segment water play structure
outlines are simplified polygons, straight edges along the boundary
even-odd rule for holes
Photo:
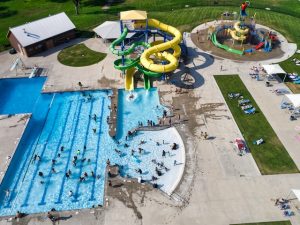
[[[174,71],[178,66],[178,59],[181,53],[181,49],[179,45],[182,39],[182,35],[180,31],[169,25],[163,23],[155,19],[148,19],[146,11],[129,10],[131,11],[125,11],[120,13],[121,36],[112,43],[109,48],[112,53],[122,57],[114,62],[114,67],[117,69],[122,71],[125,75],[125,90],[129,91],[134,89],[134,75],[137,70],[142,73],[144,77],[144,87],[148,90],[151,86],[150,77],[161,77],[163,74]],[[138,38],[132,38],[131,43],[125,44],[126,35],[130,32],[134,32]],[[154,40],[158,35],[164,39],[162,40]],[[152,36],[153,40],[151,43],[147,43]],[[120,45],[120,48],[116,47]]]
[[[261,49],[265,52],[269,52],[272,51],[272,47],[278,40],[276,34],[270,31],[264,31],[256,29],[255,14],[247,22],[245,18],[249,15],[246,12],[247,7],[250,6],[250,2],[248,1],[241,4],[239,16],[238,17],[236,12],[230,13],[225,11],[222,15],[221,24],[216,26],[213,26],[208,29],[208,37],[215,46],[231,53],[242,55],[249,52],[249,54]],[[224,21],[223,16],[230,17],[228,16],[232,16],[235,18],[232,20],[226,20],[226,24]],[[231,39],[232,43],[231,46],[224,44],[224,40],[228,40],[226,39]],[[243,48],[245,43],[251,44],[251,47],[247,49]]]

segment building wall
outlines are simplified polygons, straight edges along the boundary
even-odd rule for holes
[[[54,36],[50,38],[26,47],[25,46],[26,55],[29,57],[47,50],[66,42],[76,37],[76,33],[75,30],[71,30],[61,34]]]
[[[18,41],[13,34],[14,33],[10,33],[8,37],[10,43],[12,47],[16,49],[16,51],[24,55],[26,55],[26,51],[25,50]]]
[[[21,45],[11,32],[8,38],[12,46],[20,53],[25,55],[29,57],[47,50],[66,42],[76,37],[76,33],[75,30],[71,30],[66,32],[52,37],[34,44],[24,47],[21,46]]]
[[[53,40],[54,46],[56,46],[63,43],[67,42],[72,39],[76,37],[76,33],[75,30],[72,30],[61,34],[54,37],[53,36]]]

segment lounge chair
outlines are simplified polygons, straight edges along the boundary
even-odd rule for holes
[[[290,106],[291,106],[291,103],[285,102],[284,101],[281,105],[281,109],[285,109]]]
[[[245,105],[251,102],[250,101],[249,99],[243,99],[238,101],[239,106]]]
[[[282,204],[281,206],[280,204],[280,209],[283,210],[291,209],[289,208],[291,207],[287,204]]]
[[[300,79],[300,77],[297,77],[290,80],[294,81],[299,81]]]
[[[300,84],[300,79],[292,82],[295,84]]]
[[[238,98],[242,95],[239,93],[229,93],[228,96],[230,99]]]
[[[294,212],[289,210],[285,210],[284,212],[284,216],[288,217],[293,216],[296,214]]]
[[[292,74],[288,75],[288,76],[290,79],[294,79],[298,77],[297,75],[290,75]]]
[[[275,92],[277,95],[282,95],[291,93],[287,90],[285,89],[276,89]]]
[[[251,109],[253,106],[251,104],[247,105],[241,106],[241,109],[244,110]]]
[[[254,108],[249,108],[251,109],[244,110],[244,113],[249,115],[250,114],[255,114],[256,109]]]
[[[260,145],[264,143],[265,141],[264,142],[263,138],[261,138],[252,142],[254,143],[252,144],[259,145]]]

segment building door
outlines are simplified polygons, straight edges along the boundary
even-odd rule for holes
[[[46,44],[46,48],[49,49],[54,47],[54,44],[52,39],[51,39],[47,41]]]

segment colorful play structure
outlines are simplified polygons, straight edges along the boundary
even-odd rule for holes
[[[125,76],[125,90],[130,91],[134,89],[134,76],[137,71],[142,72],[144,79],[144,88],[148,90],[151,86],[150,77],[160,77],[167,73],[175,70],[178,66],[178,59],[181,53],[181,49],[179,45],[182,39],[182,35],[180,31],[173,27],[165,24],[155,19],[148,19],[146,11],[131,10],[129,11],[124,11],[120,13],[120,18],[121,36],[112,43],[109,48],[112,53],[122,57],[114,62],[114,67],[117,69],[122,71]],[[143,41],[135,41],[130,46],[125,44],[126,35],[130,32],[142,34]],[[154,40],[158,36],[163,37],[163,40]],[[152,43],[148,43],[151,36],[153,39]]]
[[[222,19],[222,23],[215,27],[211,26],[208,30],[208,37],[216,47],[218,47],[232,53],[240,55],[244,55],[246,53],[252,53],[258,50],[262,49],[266,52],[272,51],[272,47],[278,40],[276,35],[270,31],[266,32],[261,30],[256,29],[255,15],[250,18],[250,23],[246,23],[246,19],[247,15],[246,10],[249,5],[250,7],[250,1],[245,1],[247,2],[242,3],[240,12],[239,19],[233,22],[233,24],[224,24]],[[221,38],[222,40],[226,39],[231,38],[232,42],[232,46],[231,47],[227,45],[222,44],[217,40]],[[256,43],[254,46],[248,49],[244,49],[243,44],[247,42],[250,43]],[[240,45],[240,49],[233,48],[237,41]],[[236,16],[236,13],[232,13],[232,15]]]

